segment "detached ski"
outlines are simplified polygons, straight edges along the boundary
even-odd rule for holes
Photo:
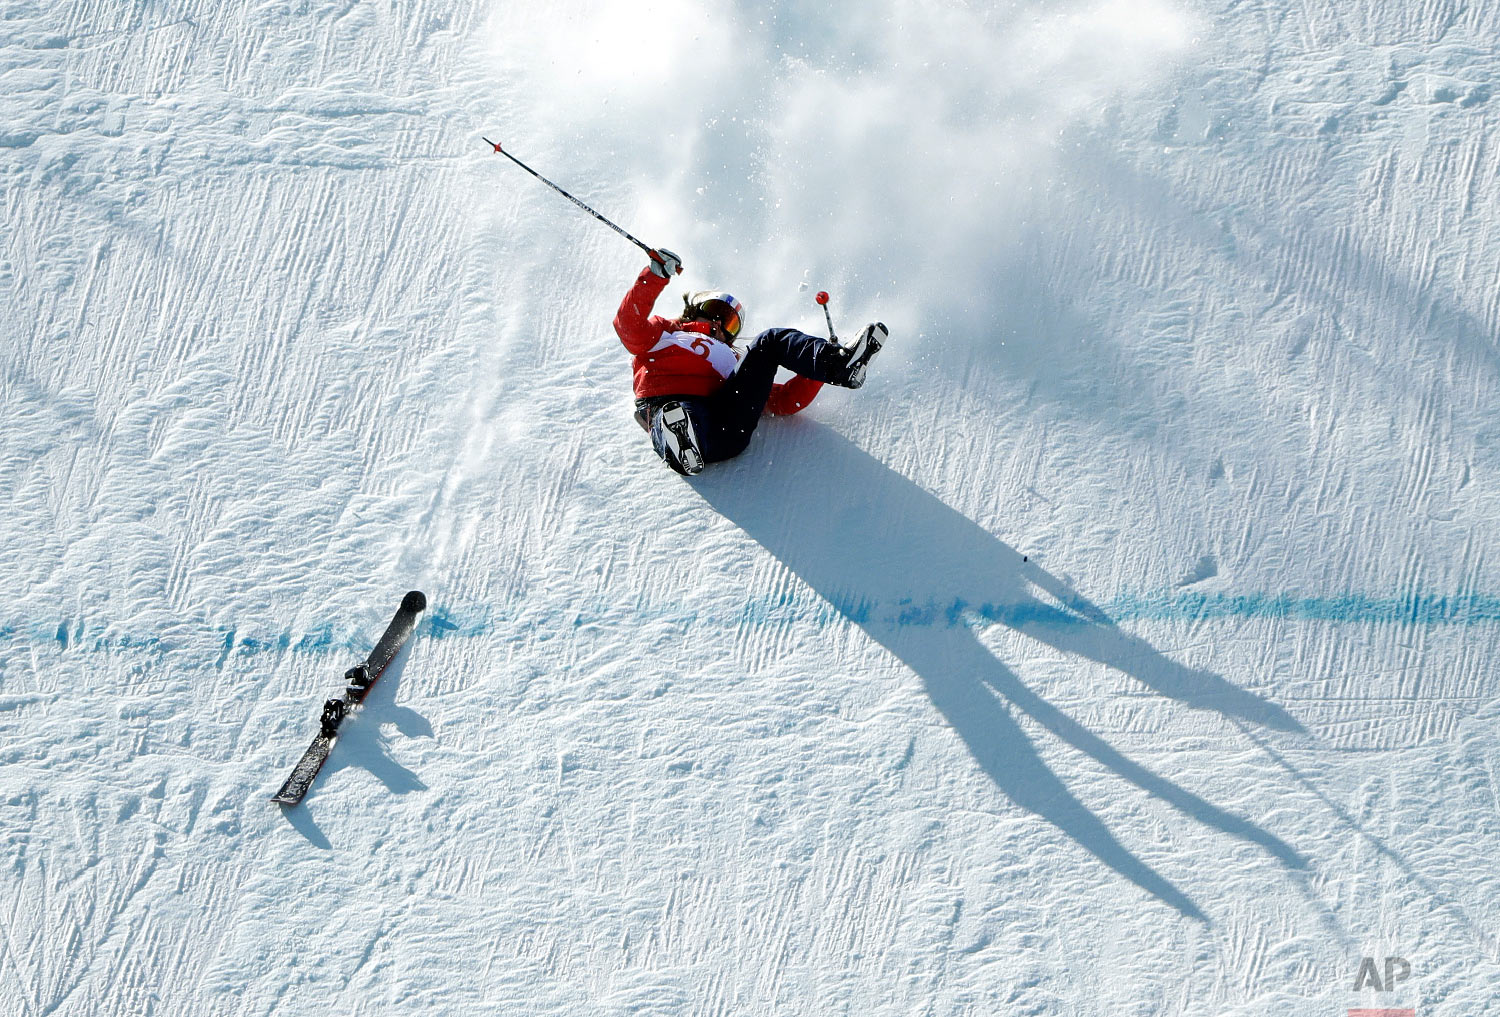
[[[365,662],[352,668],[345,674],[346,688],[340,697],[325,701],[320,722],[320,730],[281,788],[271,800],[286,805],[296,805],[301,801],[325,762],[337,738],[339,727],[351,710],[362,702],[371,687],[402,648],[416,626],[419,616],[426,608],[426,597],[419,591],[411,591],[405,595],[395,616]]]

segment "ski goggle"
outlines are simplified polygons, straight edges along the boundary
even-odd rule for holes
[[[742,326],[741,312],[737,301],[730,297],[726,299],[715,297],[688,304],[686,313],[696,319],[717,323],[731,338],[737,338]]]

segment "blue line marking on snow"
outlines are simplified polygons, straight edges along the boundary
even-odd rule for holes
[[[49,622],[28,626],[0,625],[0,648],[9,645],[53,646],[61,652],[77,651],[102,652],[133,650],[162,655],[187,647],[194,641],[189,631],[179,628],[173,636],[143,636],[113,631],[106,625],[88,626],[101,634],[92,638],[83,639],[84,623],[70,619],[54,626]],[[339,652],[363,655],[374,635],[364,631],[337,635],[330,624],[301,635],[285,632],[259,636],[242,635],[233,626],[207,629],[218,649],[213,666],[220,669],[233,657],[271,653],[317,654]],[[498,628],[490,620],[488,609],[474,612],[469,621],[457,620],[445,611],[436,611],[421,622],[417,632],[430,638],[475,637]]]
[[[719,616],[682,605],[601,606],[592,611],[570,607],[563,614],[528,614],[519,602],[510,607],[433,608],[417,631],[429,639],[477,638],[501,631],[548,640],[562,629],[604,624],[668,623],[686,628],[701,622],[721,627],[750,628],[800,622],[822,627],[844,622],[900,628],[971,627],[1000,624],[1015,628],[1091,626],[1098,622],[1081,614],[1037,599],[1001,604],[908,599],[886,602],[855,596],[836,602],[814,597],[810,606],[799,606],[796,595],[747,600],[732,616]],[[1316,597],[1275,594],[1174,593],[1152,596],[1123,595],[1098,607],[1112,622],[1192,622],[1222,620],[1273,620],[1428,627],[1445,626],[1469,627],[1500,622],[1500,596],[1415,594],[1385,597],[1356,594]],[[192,633],[179,629],[170,636],[142,636],[72,619],[61,623],[43,622],[30,626],[0,625],[0,645],[52,646],[59,652],[141,651],[160,655],[189,647]],[[234,626],[209,629],[218,648],[214,665],[221,669],[231,658],[270,653],[364,653],[372,634],[364,630],[336,633],[330,624],[310,632],[243,635]],[[101,633],[85,639],[85,630]]]
[[[1353,594],[1331,597],[1299,597],[1261,593],[1244,595],[1188,593],[1164,597],[1124,597],[1104,609],[1113,617],[1134,620],[1192,620],[1234,618],[1269,618],[1350,623],[1393,623],[1424,626],[1453,625],[1464,626],[1500,622],[1500,597],[1475,594],[1453,596],[1428,594],[1382,597]]]

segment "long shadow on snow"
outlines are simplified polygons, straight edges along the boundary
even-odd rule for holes
[[[1126,849],[1044,763],[1006,703],[1133,784],[1205,824],[1258,845],[1289,867],[1304,868],[1308,862],[1286,842],[1138,765],[1034,692],[979,642],[974,625],[997,621],[1057,649],[1117,668],[1148,687],[1193,708],[1215,710],[1233,719],[1284,731],[1303,730],[1283,709],[1212,674],[1179,665],[1114,625],[1101,609],[973,522],[823,425],[810,422],[782,435],[786,440],[775,463],[763,454],[708,471],[693,484],[710,505],[737,525],[920,677],[928,694],[990,779],[1016,804],[1050,821],[1110,868],[1187,916],[1207,920],[1192,900]],[[1034,587],[1066,606],[1057,607],[1032,593]]]

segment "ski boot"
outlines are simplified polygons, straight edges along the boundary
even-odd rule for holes
[[[705,464],[690,417],[685,407],[680,402],[667,402],[658,407],[652,415],[650,431],[653,446],[662,459],[675,471],[684,476],[693,476],[701,472]]]
[[[869,364],[879,352],[888,336],[888,331],[884,323],[876,322],[866,326],[852,345],[846,348],[848,359],[845,365],[846,376],[841,385],[851,389],[858,389],[863,385]]]

